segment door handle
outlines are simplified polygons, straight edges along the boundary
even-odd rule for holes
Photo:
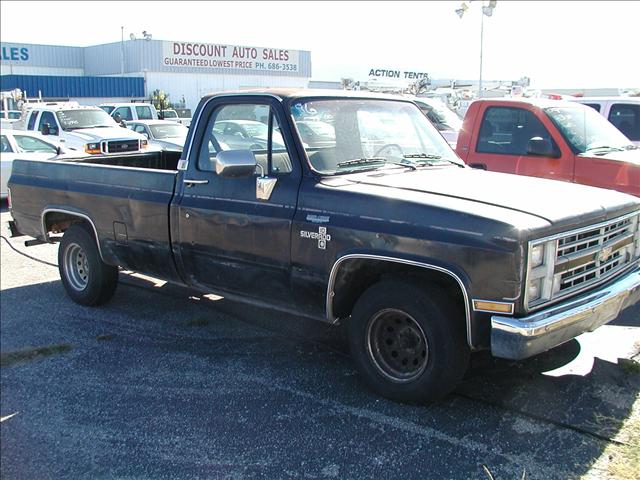
[[[188,185],[203,184],[208,184],[209,182],[209,180],[203,179],[204,180],[190,179],[184,179],[183,182]]]

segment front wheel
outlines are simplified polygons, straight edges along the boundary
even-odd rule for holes
[[[96,306],[107,302],[113,295],[117,287],[118,275],[118,268],[103,263],[95,239],[88,229],[80,224],[75,224],[66,230],[60,243],[58,254],[58,264],[61,280],[68,296],[77,303],[87,306]]]
[[[369,288],[357,301],[347,327],[352,355],[368,386],[381,395],[396,401],[414,403],[438,400],[454,389],[466,371],[469,355],[464,326],[464,319],[444,291],[437,287],[428,285],[415,285],[399,281],[382,281]]]

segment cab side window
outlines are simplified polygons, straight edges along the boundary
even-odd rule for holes
[[[491,107],[486,110],[480,127],[476,149],[477,153],[487,153],[523,156],[527,155],[529,141],[535,137],[539,137],[550,142],[554,149],[558,150],[549,132],[533,113],[525,109],[509,107]]]
[[[39,111],[35,110],[31,112],[29,117],[27,129],[30,130],[34,130],[36,121]]]
[[[129,121],[133,120],[132,113],[130,107],[119,107],[113,112],[112,117],[115,117],[114,118],[118,115],[120,115],[121,120]]]
[[[198,169],[208,171],[215,171],[215,161],[217,153],[223,150],[250,150],[254,153],[258,165],[263,167],[265,174],[277,175],[290,173],[292,169],[290,158],[280,131],[278,120],[275,114],[268,105],[252,104],[240,104],[236,105],[225,105],[217,108],[212,114],[208,122],[205,135],[200,148],[198,162]],[[271,170],[268,171],[269,157],[271,161]],[[271,117],[271,130],[269,123]]]
[[[49,135],[58,135],[58,129],[57,122],[55,116],[53,112],[47,111],[43,111],[40,118],[38,125],[38,131],[42,132],[45,124],[49,124]]]

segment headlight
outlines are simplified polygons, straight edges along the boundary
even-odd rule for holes
[[[144,139],[140,141],[140,148],[142,149],[146,149],[148,146],[148,140]]]
[[[544,260],[544,244],[534,246],[531,250],[530,254],[531,260],[531,267],[534,268],[539,266],[543,264]]]
[[[528,285],[528,298],[529,302],[537,300],[541,297],[541,289],[542,279],[538,278],[530,281]]]
[[[99,142],[93,142],[95,143],[91,143],[85,144],[84,148],[86,153],[93,154],[99,154],[101,153],[100,144]]]

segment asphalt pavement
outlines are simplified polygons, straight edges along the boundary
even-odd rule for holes
[[[618,432],[640,394],[640,375],[619,366],[618,359],[636,357],[640,348],[640,305],[628,310],[617,321],[535,358],[520,362],[499,361],[483,354],[474,356],[468,375],[457,390],[440,403],[423,406],[402,405],[380,398],[366,389],[349,357],[343,329],[197,292],[123,271],[113,300],[98,309],[79,306],[66,297],[55,267],[57,246],[47,245],[25,248],[20,238],[8,240],[13,247],[35,258],[19,255],[1,238],[0,317],[1,377],[0,474],[3,479],[243,479],[247,478],[369,479],[489,479],[485,466],[496,480],[536,479],[601,478],[606,467],[605,447],[619,441]],[[7,237],[7,212],[1,214],[2,234]]]

